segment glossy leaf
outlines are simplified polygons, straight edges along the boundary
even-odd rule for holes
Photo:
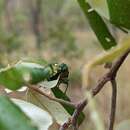
[[[117,44],[114,38],[109,31],[109,30],[106,25],[101,16],[92,8],[91,7],[86,1],[87,0],[77,0],[81,8],[89,22],[91,27],[95,33],[97,37],[100,42],[100,43],[105,50],[107,50],[116,45],[117,45]]]
[[[110,19],[111,22],[116,25],[122,27],[129,29],[130,29],[130,1],[128,0],[107,0],[109,9]]]
[[[129,14],[130,10],[130,1],[128,0],[123,1],[125,0],[86,0],[92,7],[92,8],[96,10],[99,14],[100,15],[104,17],[110,21],[110,22],[114,24],[118,27],[123,28],[130,29],[130,12]]]
[[[53,93],[55,96],[55,97],[68,101],[70,101],[69,97],[65,96],[67,95],[61,91],[58,87],[55,87],[51,89]],[[65,104],[61,104],[70,115],[72,115],[74,112],[75,108],[73,107],[71,107]],[[84,113],[82,112],[81,112],[78,118],[78,124],[80,125],[83,121],[85,117]]]
[[[46,109],[52,116],[56,121],[57,123],[62,124],[70,118],[70,116],[64,108],[58,103],[54,101],[50,100],[46,97],[41,95],[42,94],[39,94],[33,90],[28,90],[27,97],[27,101],[28,101],[38,106],[43,109]]]
[[[31,90],[29,90],[27,94],[27,101],[28,101],[42,108],[46,108],[56,120],[59,124],[61,124],[70,117],[73,113],[75,109],[75,108],[64,104],[60,104],[53,101],[51,101],[45,97],[40,95],[41,94],[38,94],[35,92]],[[55,88],[51,88],[52,91],[55,97],[65,100],[70,101],[70,99],[57,87],[53,87]],[[79,126],[82,123],[85,117],[84,113],[82,111],[78,119]],[[59,115],[57,113],[63,113]]]
[[[13,66],[10,66],[4,69],[1,69],[0,72],[0,84],[8,88],[8,89],[15,90],[19,89],[20,88],[28,83],[35,84],[42,81],[46,80],[51,74],[52,73],[53,73],[50,67],[48,66],[45,67],[38,64],[33,63],[29,62],[19,62]]]
[[[91,6],[92,8],[96,10],[99,14],[105,18],[109,19],[110,15],[109,17],[109,11],[108,7],[107,0],[86,0]]]
[[[30,117],[31,120],[37,125],[38,129],[39,130],[48,130],[49,126],[52,125],[52,118],[49,113],[48,114],[45,110],[41,109],[38,107],[30,103],[26,102],[22,100],[16,99],[12,99],[13,102],[20,107],[23,112],[26,113],[27,116]]]
[[[57,85],[59,81],[59,76],[56,80],[48,81],[43,81],[38,83],[38,85],[44,88],[50,89],[57,86]]]
[[[16,130],[14,129],[21,130],[38,130],[37,128],[31,120],[23,113],[19,107],[18,107],[13,103],[8,98],[4,96],[0,96],[0,130]]]

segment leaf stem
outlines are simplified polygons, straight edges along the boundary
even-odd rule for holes
[[[41,90],[36,86],[35,85],[27,84],[28,88],[33,90],[44,96],[53,101],[57,102],[61,104],[65,104],[69,106],[71,106],[75,108],[76,108],[76,105],[74,103],[67,101],[65,101],[65,100],[53,97],[50,95],[46,93]]]

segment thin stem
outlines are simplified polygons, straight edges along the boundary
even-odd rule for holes
[[[91,93],[93,97],[97,95],[102,89],[106,83],[110,81],[111,82],[113,87],[111,88],[113,88],[112,93],[112,99],[111,110],[110,121],[109,130],[113,130],[113,127],[115,119],[116,105],[116,98],[117,94],[116,81],[115,82],[116,75],[121,66],[130,52],[130,49],[128,49],[117,61],[113,63],[109,71],[110,72],[108,72],[102,77],[101,78],[96,86],[97,87],[94,87],[91,91]],[[75,110],[72,117],[72,124],[75,129],[76,130],[77,128],[77,120],[79,115],[87,104],[88,104],[89,100],[86,98],[83,102],[78,104],[77,106],[78,106],[76,110],[75,108]],[[63,129],[61,130],[63,130],[67,129],[61,126]],[[81,103],[84,103],[84,106],[82,107],[83,104]],[[65,124],[67,123],[66,121]]]
[[[112,85],[112,97],[111,110],[110,119],[109,130],[113,130],[114,123],[115,119],[116,107],[116,101],[117,91],[117,87],[115,79],[118,71],[121,66],[130,52],[130,49],[128,49],[117,61],[113,63],[111,68],[110,68],[109,72],[106,73],[99,81],[95,88],[92,89],[91,93],[93,97],[98,94],[107,82],[110,81]],[[45,93],[37,87],[33,85],[27,84],[28,87],[33,90],[37,92],[51,100],[55,101],[59,103],[64,104],[71,106],[75,108],[75,110],[72,116],[72,119],[70,119],[66,122],[60,127],[60,130],[64,130],[66,129],[72,124],[74,130],[78,130],[78,126],[77,121],[80,114],[83,110],[86,105],[88,104],[88,100],[87,98],[81,102],[77,104],[77,105],[71,102],[66,101],[58,98],[53,97]]]
[[[83,110],[87,103],[85,99],[83,102],[78,103],[76,108],[72,116],[71,121],[70,119],[67,121],[62,125],[61,126],[59,130],[64,130],[68,129],[71,124],[73,128],[73,130],[78,130],[78,125],[77,120],[78,122],[78,117]]]
[[[57,102],[61,104],[65,104],[69,106],[71,106],[75,108],[76,108],[76,105],[74,103],[70,102],[57,98],[51,96],[47,94],[41,90],[36,86],[28,84],[27,83],[28,88],[29,88],[35,91],[44,96],[53,101]]]
[[[63,130],[68,129],[68,128],[72,123],[71,124],[71,119],[69,118],[67,122],[62,125],[59,130]]]
[[[109,130],[113,130],[115,119],[116,109],[116,105],[117,91],[117,84],[115,79],[113,79],[112,81],[111,79],[112,89],[112,93],[111,106],[111,110],[109,122]]]
[[[73,114],[72,119],[72,125],[74,129],[75,130],[79,129],[78,128],[77,123],[78,119],[77,121],[78,117],[83,110],[87,103],[87,101],[85,100],[82,102],[81,102],[78,104],[76,109]]]

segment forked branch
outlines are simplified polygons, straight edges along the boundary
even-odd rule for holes
[[[130,49],[128,49],[117,61],[113,63],[109,71],[110,72],[108,72],[102,77],[101,78],[96,86],[97,87],[95,87],[91,90],[91,94],[93,97],[97,95],[101,90],[107,82],[111,82],[112,86],[112,95],[111,106],[111,110],[109,122],[109,130],[113,130],[114,121],[115,121],[116,105],[117,88],[116,79],[115,81],[117,73],[123,63],[130,52]],[[88,99],[86,99],[81,103],[77,104],[77,106],[74,113],[73,112],[72,121],[72,125],[74,129],[74,130],[78,130],[77,121],[78,118],[80,113],[82,112],[84,108],[88,103],[89,102]],[[68,128],[70,124],[64,128],[64,124],[60,127],[62,127],[62,130],[64,130]],[[68,122],[65,122],[65,124],[68,124]]]

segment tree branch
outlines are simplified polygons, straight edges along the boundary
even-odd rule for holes
[[[95,88],[93,88],[90,92],[93,97],[97,95],[99,93],[106,83],[110,81],[112,85],[112,96],[111,109],[109,128],[109,130],[113,130],[114,121],[115,121],[116,104],[117,88],[116,82],[115,79],[118,71],[121,66],[130,52],[130,49],[128,49],[125,54],[121,56],[117,61],[113,63],[111,68],[110,68],[109,72],[106,73],[99,81]],[[60,130],[64,130],[68,128],[71,124],[72,125],[74,130],[78,130],[78,122],[77,124],[78,118],[80,114],[83,110],[86,105],[88,104],[89,100],[87,98],[85,99],[81,102],[77,104],[77,105],[71,102],[66,101],[58,98],[53,97],[45,93],[37,87],[29,84],[27,84],[28,87],[33,90],[37,92],[51,100],[55,101],[59,103],[68,105],[76,108],[72,116],[71,121],[70,119],[66,122],[60,127]]]
[[[117,90],[117,84],[115,79],[111,80],[112,89],[112,93],[111,106],[111,111],[109,121],[109,129],[107,130],[113,130],[115,119],[116,108],[116,104]]]
[[[53,97],[48,94],[47,94],[41,90],[36,86],[28,84],[27,83],[28,88],[29,88],[35,91],[44,96],[53,101],[57,102],[61,104],[65,104],[69,106],[71,106],[75,108],[76,108],[76,105],[74,103],[70,102],[57,98]]]
[[[77,121],[78,117],[83,110],[87,103],[87,101],[85,99],[84,101],[78,104],[76,109],[73,114],[72,119],[72,125],[74,129],[74,130],[78,130]]]
[[[112,99],[111,110],[110,119],[109,130],[113,130],[113,127],[115,119],[116,105],[116,98],[117,92],[116,83],[115,79],[118,71],[121,66],[130,52],[130,49],[128,49],[117,61],[113,63],[111,68],[110,68],[109,72],[106,73],[99,81],[95,88],[94,88],[89,92],[91,93],[93,97],[97,95],[99,93],[106,83],[110,81],[112,85]],[[89,102],[88,99],[86,99],[81,103],[77,104],[77,108],[76,108],[74,113],[73,114],[72,119],[72,123],[74,130],[77,130],[78,129],[77,126],[78,123],[77,122],[80,112],[82,112],[84,108],[88,103]],[[61,126],[62,128],[62,130],[64,130],[68,128],[70,126],[63,128],[62,126],[64,126],[64,124]],[[66,122],[64,123],[66,124],[68,123]]]

